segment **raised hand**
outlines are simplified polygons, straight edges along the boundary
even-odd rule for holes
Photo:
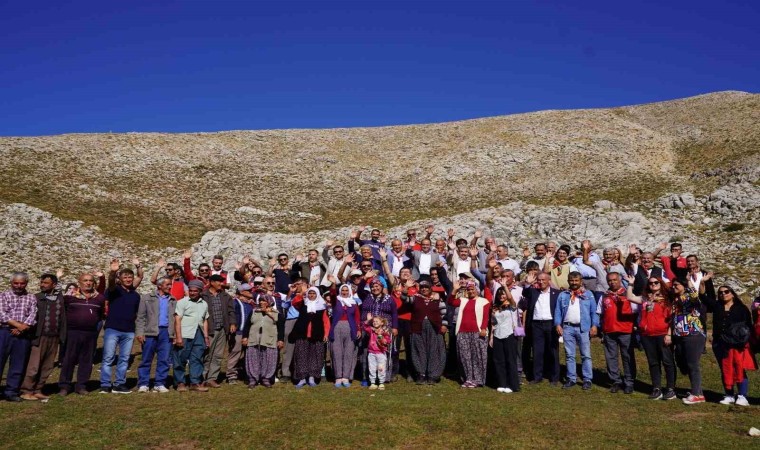
[[[358,229],[359,233],[360,234],[364,232],[366,230],[367,226],[365,225],[360,225]]]
[[[135,257],[132,260],[133,265],[136,266],[140,266],[141,263],[139,258]]]
[[[449,228],[447,231],[447,235],[450,239],[454,237],[455,234],[455,230],[453,228]]]
[[[444,263],[439,259],[438,259],[435,264],[436,264],[436,267],[443,267]]]
[[[328,248],[332,247],[335,243],[335,241],[333,240],[327,240],[325,244],[325,247]]]
[[[302,261],[304,257],[305,256],[301,253],[297,253],[299,254],[296,254],[295,261],[298,262]]]
[[[584,251],[590,251],[591,249],[591,244],[590,240],[587,239],[582,241],[582,247]]]
[[[630,275],[626,275],[625,278],[628,281],[629,285],[633,285],[633,284],[635,281],[635,277]]]
[[[381,233],[379,240],[379,241],[382,245],[386,245],[385,244],[387,240],[387,236],[383,233]]]
[[[332,274],[328,274],[327,276],[327,280],[332,283],[335,284],[337,283],[337,281],[336,277]]]
[[[184,251],[183,256],[184,259],[191,259],[193,254],[192,249],[188,249]]]
[[[714,276],[714,272],[710,271],[702,277],[701,282],[705,282],[708,280],[712,279]]]
[[[525,258],[529,258],[532,254],[528,246],[524,246],[526,247],[523,247],[523,257]]]
[[[113,259],[110,264],[110,269],[113,273],[114,272],[118,271],[121,265],[120,261],[117,259]]]
[[[633,254],[637,252],[637,245],[634,243],[632,243],[628,245],[629,254]]]
[[[355,231],[351,231],[349,237],[350,240],[355,240],[358,236],[357,232]]]
[[[156,264],[156,267],[164,267],[166,264],[166,260],[163,256],[159,258]]]
[[[344,260],[348,263],[353,263],[355,259],[355,257],[353,253],[348,253],[344,258]]]
[[[476,258],[478,255],[479,251],[477,247],[475,246],[471,246],[469,250],[470,257],[472,258]]]
[[[666,249],[668,247],[668,243],[666,242],[662,242],[657,245],[656,249],[661,251]]]
[[[378,251],[379,254],[384,261],[387,257],[387,251],[386,249],[381,247]]]
[[[497,261],[493,258],[488,258],[487,263],[488,267],[491,268],[495,267],[497,265]]]
[[[94,275],[98,278],[100,278],[104,276],[104,273],[100,270],[96,270],[94,273]]]
[[[269,261],[269,265],[268,263],[269,268],[273,269],[277,267],[277,259],[275,258],[271,258]]]
[[[456,292],[460,290],[461,286],[460,282],[458,280],[453,283],[453,292]]]
[[[415,283],[413,279],[408,279],[405,283],[406,287],[413,287]]]
[[[234,265],[235,269],[239,272],[243,266],[240,262],[236,262]]]
[[[433,233],[435,229],[433,225],[429,225],[425,228],[425,232],[428,234],[432,234]]]
[[[474,234],[474,238],[476,239],[480,239],[481,238],[483,234],[483,230],[481,229],[477,229]]]
[[[491,243],[489,246],[489,249],[491,253],[495,255],[495,253],[497,249],[497,245],[495,243]]]
[[[56,276],[59,280],[63,277],[64,273],[64,272],[63,268],[58,268],[56,271]]]
[[[247,265],[249,264],[251,260],[250,256],[246,254],[242,259],[242,263],[243,265]]]
[[[525,282],[529,285],[531,285],[535,283],[537,279],[537,275],[534,273],[528,273],[525,278]]]

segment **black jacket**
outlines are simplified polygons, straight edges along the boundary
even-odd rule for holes
[[[234,324],[237,325],[233,300],[227,292],[222,290],[218,292],[222,308],[223,328],[224,332],[229,333],[230,325]],[[209,316],[209,334],[214,335],[212,312],[211,309],[212,307],[211,294],[208,290],[204,290],[201,296],[202,296],[203,300],[207,302],[209,310],[208,312]]]
[[[523,288],[520,307],[526,311],[526,331],[532,327],[533,318],[536,304],[541,292],[539,289],[533,287]],[[561,291],[550,287],[550,307],[552,320],[553,320],[558,297]]]
[[[652,267],[650,275],[647,275],[645,270],[640,264],[637,269],[637,273],[635,275],[634,286],[633,291],[634,295],[639,296],[643,294],[645,288],[650,277],[654,277],[663,278],[664,276],[663,270],[659,267]]]

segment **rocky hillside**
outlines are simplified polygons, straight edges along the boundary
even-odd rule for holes
[[[600,245],[636,242],[650,245],[673,237],[686,242],[686,250],[706,255],[714,266],[736,271],[736,282],[750,290],[755,283],[745,265],[757,265],[757,216],[760,155],[760,95],[737,92],[722,92],[674,101],[611,109],[541,112],[440,124],[356,129],[244,131],[186,134],[137,133],[117,134],[76,134],[44,137],[0,138],[0,284],[7,285],[6,276],[14,267],[38,272],[60,262],[73,270],[88,266],[103,266],[110,256],[155,258],[160,252],[179,257],[179,248],[194,245],[198,259],[219,251],[231,257],[249,253],[263,260],[281,249],[296,251],[347,234],[346,226],[367,223],[390,230],[390,236],[409,226],[434,221],[440,229],[453,225],[464,236],[480,226],[516,248],[546,237],[572,242],[589,237]]]

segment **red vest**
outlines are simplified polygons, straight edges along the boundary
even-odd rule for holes
[[[629,334],[633,332],[635,317],[630,302],[625,299],[625,293],[618,293],[606,292],[602,298],[602,330],[606,333],[622,333]]]

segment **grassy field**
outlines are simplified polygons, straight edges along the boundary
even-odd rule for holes
[[[717,364],[710,352],[702,357],[703,377],[708,404],[686,406],[680,401],[647,401],[649,376],[642,351],[638,353],[639,375],[634,395],[608,393],[601,345],[597,338],[593,344],[595,373],[594,388],[588,393],[577,387],[567,392],[546,383],[536,386],[525,385],[520,393],[506,395],[489,388],[465,391],[449,379],[436,386],[418,386],[403,381],[389,384],[385,392],[371,391],[359,387],[337,390],[329,383],[297,391],[292,385],[277,384],[274,388],[249,390],[243,385],[225,386],[207,393],[130,394],[124,395],[53,396],[49,402],[0,403],[0,425],[3,448],[283,448],[641,448],[759,448],[760,439],[746,436],[750,426],[760,427],[760,381],[757,374],[751,373],[750,407],[723,406],[717,403],[723,396]],[[689,386],[687,377],[678,375],[679,395]],[[129,386],[134,385],[139,354],[129,373]],[[57,380],[57,371],[50,379]]]

